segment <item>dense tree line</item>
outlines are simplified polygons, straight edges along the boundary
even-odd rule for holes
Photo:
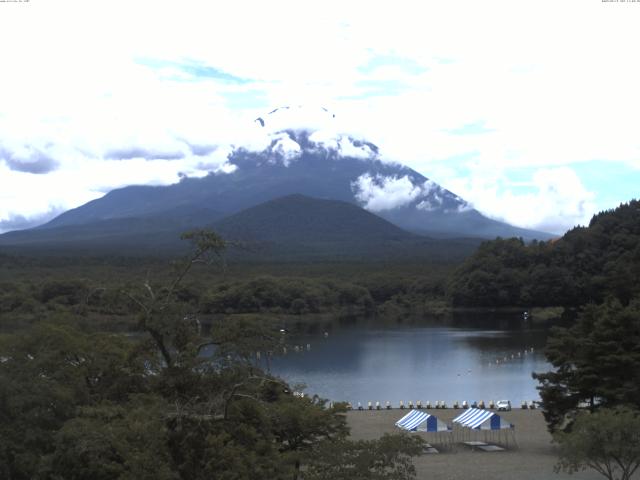
[[[355,284],[330,280],[321,280],[281,278],[262,276],[244,282],[226,283],[220,284],[206,294],[203,300],[203,308],[206,313],[250,313],[263,312],[301,314],[316,313],[345,308],[353,309],[362,313],[370,313],[374,306],[372,297],[367,289]]]
[[[640,284],[637,280],[640,276],[640,201],[634,200],[613,210],[603,212],[594,216],[588,227],[576,227],[557,240],[546,242],[534,242],[528,245],[520,239],[498,239],[485,243],[455,271],[448,286],[448,293],[454,306],[580,306],[591,302],[600,303],[609,296],[614,296],[626,304],[635,296],[640,295]]]
[[[239,268],[232,273],[212,275],[209,270],[196,264],[190,275],[175,289],[176,298],[208,317],[249,314],[263,314],[271,316],[315,317],[367,317],[373,315],[393,316],[420,315],[433,300],[444,303],[444,288],[449,268],[406,268],[399,266],[388,270],[367,269],[348,264],[314,270],[310,267],[305,269],[306,277],[290,265],[283,273],[274,267],[271,275],[258,268],[256,272],[246,267]],[[131,302],[123,293],[137,284],[137,278],[150,276],[158,281],[170,281],[170,274],[164,265],[153,263],[129,270],[116,266],[90,262],[82,269],[60,263],[57,258],[52,267],[30,269],[22,266],[0,267],[0,330],[15,330],[38,322],[43,316],[72,315],[90,331],[133,329],[135,323]]]
[[[570,426],[580,407],[586,407],[593,411],[602,407],[629,406],[640,409],[640,300],[635,300],[625,307],[618,299],[611,298],[601,305],[590,304],[584,307],[575,323],[569,327],[555,327],[551,332],[545,353],[554,370],[549,372],[533,374],[540,383],[539,389],[544,406],[544,413],[551,432]]]
[[[330,470],[335,478],[409,479],[416,475],[409,458],[423,449],[419,437],[392,436],[371,442],[350,442],[342,405],[329,406],[321,398],[293,396],[290,386],[256,367],[251,360],[256,350],[271,350],[283,341],[278,330],[258,316],[235,317],[204,334],[199,321],[199,304],[182,286],[193,265],[210,262],[225,247],[221,239],[210,232],[195,232],[185,236],[194,243],[194,251],[185,261],[176,264],[173,277],[167,282],[150,279],[123,287],[117,301],[127,300],[122,307],[136,312],[137,334],[133,336],[79,330],[68,310],[57,310],[56,305],[84,305],[93,291],[73,282],[42,285],[39,291],[43,317],[30,328],[0,336],[0,477],[13,480],[148,479],[323,479]],[[384,452],[383,461],[371,452]],[[212,345],[212,354],[203,354]]]

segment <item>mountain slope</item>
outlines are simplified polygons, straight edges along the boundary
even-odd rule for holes
[[[0,236],[0,247],[23,250],[103,254],[177,254],[187,247],[179,238],[183,231],[193,228],[211,228],[233,244],[229,254],[237,261],[315,261],[342,260],[377,261],[387,259],[435,259],[440,262],[459,261],[471,253],[479,243],[478,239],[435,240],[407,232],[383,219],[352,204],[340,201],[315,199],[299,195],[289,195],[254,206],[215,222],[210,211],[202,211],[198,218],[188,217],[170,222],[160,216],[117,218],[76,225],[65,225],[34,230],[14,232]]]
[[[328,242],[356,242],[387,241],[412,241],[419,238],[372,214],[354,205],[340,201],[315,199],[298,194],[294,194],[266,202],[220,220],[214,224],[214,229],[222,234],[225,238],[245,240],[257,239],[261,241],[288,244]]]
[[[552,235],[514,227],[485,217],[459,197],[436,184],[414,170],[396,163],[382,161],[375,145],[342,136],[332,142],[322,141],[315,137],[313,132],[288,130],[271,136],[271,142],[265,149],[254,151],[238,147],[228,156],[231,173],[211,173],[203,178],[184,178],[178,183],[166,186],[131,186],[111,191],[103,197],[64,213],[39,229],[82,224],[118,218],[157,216],[172,208],[182,208],[185,212],[204,208],[217,211],[226,216],[284,195],[300,194],[312,197],[345,201],[360,206],[406,230],[432,236],[493,238],[497,236],[548,239]]]

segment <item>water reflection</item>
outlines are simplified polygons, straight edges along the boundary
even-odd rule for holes
[[[273,360],[271,370],[291,383],[305,383],[308,387],[307,391],[329,399],[349,401],[354,404],[371,402],[428,401],[443,400],[450,404],[454,401],[493,400],[505,398],[517,403],[523,400],[537,399],[536,383],[531,377],[532,371],[544,371],[550,369],[541,352],[546,338],[546,330],[517,323],[496,325],[496,318],[486,321],[472,321],[473,327],[462,321],[450,322],[444,326],[436,326],[430,321],[400,325],[381,325],[377,322],[355,323],[334,328],[326,338],[321,332],[289,337],[290,344],[311,345],[311,349],[293,352]]]

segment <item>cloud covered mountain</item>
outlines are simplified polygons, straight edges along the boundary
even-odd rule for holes
[[[466,237],[488,238],[517,236],[542,239],[550,238],[548,234],[518,228],[484,217],[463,199],[410,168],[383,158],[374,143],[330,129],[332,114],[324,109],[320,110],[322,125],[290,119],[299,112],[286,107],[256,119],[256,128],[263,130],[265,142],[231,148],[224,167],[199,178],[185,177],[177,183],[165,186],[130,186],[111,191],[103,197],[66,212],[29,233],[35,235],[46,230],[66,228],[108,222],[120,219],[161,219],[164,215],[169,223],[177,221],[176,211],[191,225],[208,225],[217,220],[280,197],[299,194],[318,199],[338,200],[358,206],[409,232],[443,238]],[[294,123],[297,128],[287,128]]]

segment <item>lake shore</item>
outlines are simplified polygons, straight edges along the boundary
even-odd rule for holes
[[[414,459],[418,479],[445,480],[547,480],[594,480],[602,477],[594,471],[586,471],[571,475],[554,473],[554,466],[557,461],[556,447],[552,443],[541,411],[515,409],[509,412],[500,412],[500,416],[515,425],[515,434],[518,446],[516,449],[510,439],[508,450],[497,452],[472,451],[469,447],[456,443],[453,448],[442,449],[440,454],[426,454]],[[368,440],[378,438],[385,433],[396,433],[400,431],[393,424],[409,411],[395,409],[375,411],[347,411],[347,421],[351,431],[351,438],[355,440]],[[462,410],[446,409],[427,411],[449,424],[454,417],[460,414]],[[429,437],[424,437],[435,446],[439,446]]]

